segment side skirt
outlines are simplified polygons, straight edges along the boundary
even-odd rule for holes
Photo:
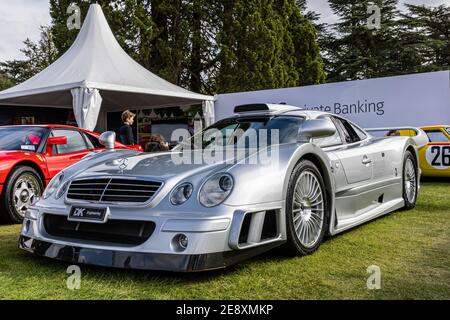
[[[330,234],[334,235],[374,219],[378,217],[389,213],[399,209],[404,206],[404,199],[398,199],[392,200],[381,205],[372,210],[367,212],[360,216],[353,218],[340,221],[339,222],[336,228],[334,228]]]

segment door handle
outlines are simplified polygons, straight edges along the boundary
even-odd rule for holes
[[[362,164],[366,165],[372,163],[372,159],[368,158],[367,156],[363,156],[362,163]]]

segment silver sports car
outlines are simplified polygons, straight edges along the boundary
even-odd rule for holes
[[[419,175],[417,149],[427,141],[424,131],[415,128],[416,136],[397,136],[393,130],[387,136],[377,137],[344,118],[331,114],[284,105],[254,104],[235,107],[235,116],[220,121],[190,138],[180,133],[178,146],[170,152],[141,154],[134,151],[113,149],[115,134],[107,132],[100,138],[107,149],[89,156],[58,174],[48,185],[41,199],[26,212],[19,242],[20,248],[39,255],[68,262],[127,268],[179,271],[196,271],[222,268],[279,246],[287,255],[307,255],[317,250],[326,235],[333,235],[398,209],[410,209],[415,206],[419,187]]]

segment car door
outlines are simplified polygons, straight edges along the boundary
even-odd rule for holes
[[[371,160],[372,166],[372,174],[371,181],[382,180],[386,180],[390,178],[394,177],[395,170],[389,170],[387,165],[389,161],[393,161],[395,154],[397,151],[386,145],[385,141],[381,139],[376,140],[372,139],[368,139],[367,135],[364,131],[354,124],[348,121],[347,121],[359,137],[361,141],[361,146],[365,146],[367,151],[366,154],[367,158]]]
[[[370,185],[373,181],[373,176],[374,160],[372,140],[367,137],[361,129],[359,133],[353,125],[346,120],[338,117],[332,117],[342,137],[344,144],[328,151],[332,164],[336,187],[336,215],[337,227],[340,228],[353,224],[363,215],[370,211],[375,205],[374,200],[377,200],[370,190]]]
[[[55,176],[58,172],[71,165],[79,161],[91,151],[87,145],[85,137],[77,129],[53,129],[50,135],[55,137],[64,136],[67,138],[67,144],[63,145],[54,145],[51,151],[47,151],[47,164],[50,177]]]
[[[362,138],[349,121],[338,117],[332,117],[342,135],[346,146],[335,151],[343,167],[346,179],[349,186],[366,182],[368,182],[372,179],[373,171],[373,159],[371,158],[372,148],[369,142]]]

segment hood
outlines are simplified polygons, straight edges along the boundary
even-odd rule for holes
[[[76,178],[99,176],[104,176],[145,177],[152,178],[165,181],[177,177],[178,180],[188,176],[197,174],[202,172],[206,172],[223,169],[228,166],[227,161],[229,158],[210,163],[206,163],[196,164],[192,161],[182,161],[187,160],[202,159],[203,155],[203,151],[195,151],[182,153],[178,152],[150,153],[141,153],[130,156],[118,156],[90,167],[77,174]]]

